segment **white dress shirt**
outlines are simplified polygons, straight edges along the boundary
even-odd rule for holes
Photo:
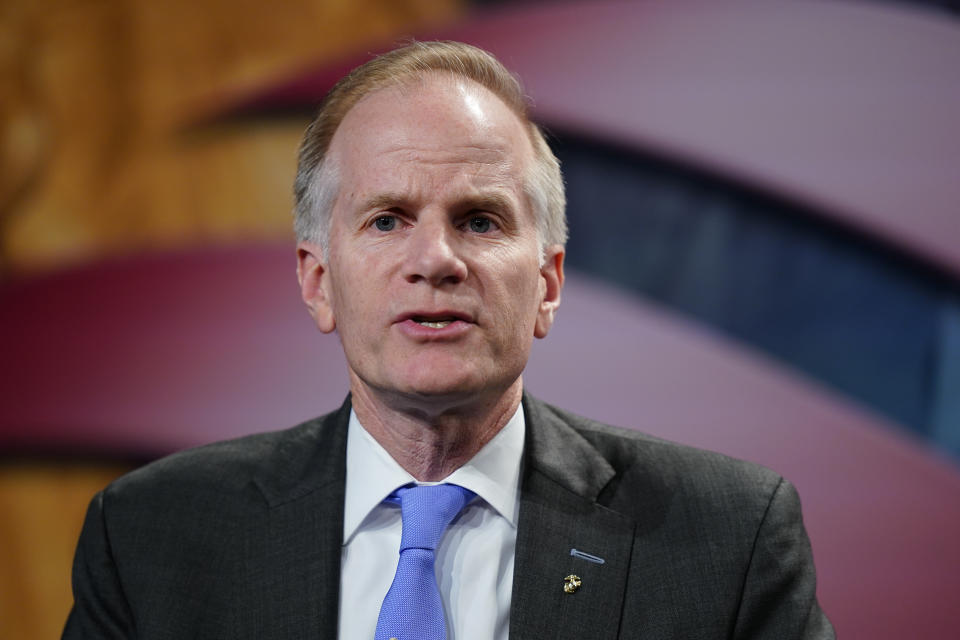
[[[436,551],[437,580],[447,619],[448,640],[507,640],[519,503],[519,485],[525,426],[520,406],[503,429],[468,462],[442,481],[461,485],[477,494],[446,531]],[[391,584],[398,564],[402,524],[400,506],[382,503],[396,488],[415,481],[363,427],[351,410],[348,434],[344,523],[339,610],[339,639],[344,640],[372,640],[382,602]]]

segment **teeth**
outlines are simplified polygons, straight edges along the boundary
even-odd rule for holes
[[[417,320],[416,322],[421,325],[430,328],[438,329],[443,328],[449,325],[453,320],[445,320],[433,322],[434,321],[427,321]]]

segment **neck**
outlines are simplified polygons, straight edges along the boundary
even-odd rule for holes
[[[365,430],[408,472],[418,481],[432,482],[441,480],[467,462],[506,425],[518,407],[522,394],[522,381],[519,377],[506,391],[491,398],[473,396],[467,400],[452,398],[410,398],[378,393],[358,380],[351,378],[352,406]]]

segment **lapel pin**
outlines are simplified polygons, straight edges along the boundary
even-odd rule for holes
[[[573,547],[570,551],[570,555],[593,563],[600,564],[604,564],[605,560],[602,558],[579,550]]]
[[[563,589],[565,593],[570,594],[574,593],[581,587],[582,583],[581,579],[579,576],[571,574],[564,578],[564,585]]]

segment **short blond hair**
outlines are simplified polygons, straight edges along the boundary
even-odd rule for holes
[[[551,244],[565,244],[567,238],[566,205],[563,181],[558,162],[539,127],[530,121],[528,102],[518,80],[491,53],[467,44],[449,41],[414,42],[376,57],[356,68],[338,82],[324,98],[316,115],[306,130],[300,147],[297,173],[294,185],[294,226],[298,240],[318,243],[326,250],[328,246],[331,210],[337,195],[338,185],[337,168],[326,158],[330,143],[344,116],[364,97],[377,90],[409,83],[432,73],[447,73],[474,81],[498,96],[526,125],[534,151],[534,161],[524,181],[525,190],[535,214],[541,250]]]

